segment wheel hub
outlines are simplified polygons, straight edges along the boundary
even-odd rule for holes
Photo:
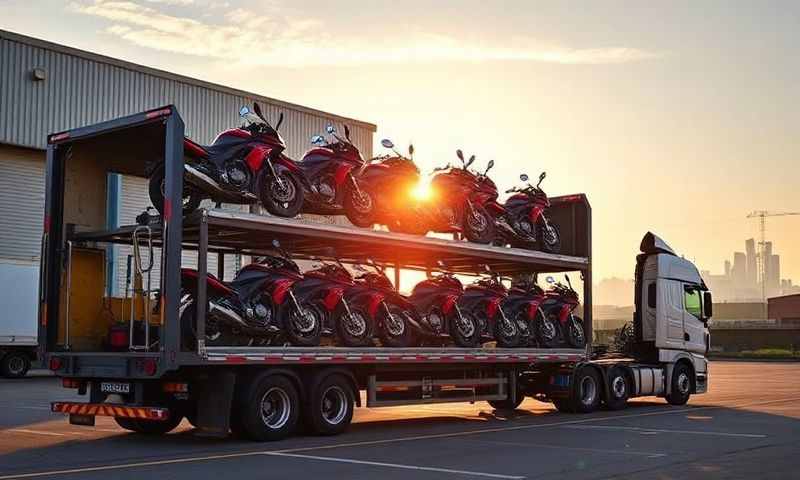
[[[291,407],[288,395],[285,391],[276,387],[272,387],[264,395],[260,403],[260,411],[262,420],[265,425],[272,429],[280,429],[288,422],[291,412]]]
[[[345,327],[349,335],[356,337],[361,337],[366,333],[367,327],[367,320],[361,312],[355,311],[345,316]]]
[[[611,384],[613,394],[617,398],[621,398],[624,396],[626,389],[626,384],[625,380],[620,376],[616,376],[612,381],[612,386]]]
[[[689,376],[685,373],[681,373],[678,378],[677,385],[679,392],[683,395],[688,394],[690,389],[690,381]]]
[[[395,337],[402,336],[405,330],[405,323],[400,316],[405,314],[404,312],[399,314],[390,309],[387,311],[386,328],[389,334]]]
[[[285,205],[294,200],[296,193],[294,185],[287,177],[280,175],[280,180],[273,178],[270,187],[272,196],[276,201]]]
[[[583,405],[588,406],[593,404],[595,400],[597,393],[597,387],[594,379],[589,376],[585,376],[581,381],[581,394],[580,398]]]
[[[469,227],[476,232],[483,232],[487,227],[487,220],[484,215],[477,211],[472,209],[467,219]]]
[[[462,314],[457,317],[457,327],[459,331],[463,336],[468,338],[475,334],[475,323],[472,319],[468,319],[468,316]]]
[[[348,406],[347,395],[339,386],[331,386],[323,392],[322,401],[322,416],[325,421],[332,425],[338,425],[343,421],[347,414]]]

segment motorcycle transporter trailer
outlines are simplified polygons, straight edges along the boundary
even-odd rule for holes
[[[396,267],[395,281],[400,281],[400,269],[429,270],[441,258],[455,274],[478,275],[486,265],[506,276],[524,273],[578,271],[584,276],[583,296],[586,336],[591,340],[591,211],[584,194],[553,198],[552,217],[562,228],[564,255],[332,225],[205,208],[183,218],[180,214],[183,162],[183,122],[173,105],[52,135],[48,139],[46,200],[40,281],[39,340],[42,357],[66,387],[88,397],[86,402],[55,401],[51,411],[69,414],[71,423],[92,426],[96,416],[112,416],[124,429],[153,434],[167,433],[186,417],[202,435],[223,436],[231,431],[255,440],[275,440],[291,435],[300,419],[316,434],[337,434],[349,426],[355,405],[362,406],[360,391],[365,390],[367,408],[427,403],[488,401],[495,409],[515,409],[526,396],[554,402],[560,411],[591,412],[604,401],[613,408],[621,408],[630,396],[664,395],[673,403],[685,402],[690,393],[705,391],[705,361],[679,347],[644,359],[597,360],[590,349],[545,348],[365,347],[206,346],[203,338],[190,347],[183,344],[180,324],[181,266],[184,256],[195,252],[198,269],[196,331],[205,332],[208,267],[216,259],[218,277],[224,278],[225,257],[271,252],[276,238],[299,260],[325,256],[332,246],[343,262],[359,263],[367,258]],[[115,188],[112,173],[145,177],[162,160],[166,169],[164,216],[152,225],[118,225],[112,208],[107,208],[108,191]],[[126,272],[116,264],[117,252],[132,248]],[[124,296],[118,292],[120,280],[125,280]]]

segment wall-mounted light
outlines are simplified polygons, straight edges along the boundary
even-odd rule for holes
[[[31,76],[34,81],[44,81],[46,78],[46,71],[42,68],[34,68],[31,72]]]

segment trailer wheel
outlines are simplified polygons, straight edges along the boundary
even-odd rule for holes
[[[10,352],[4,356],[0,362],[0,373],[3,377],[10,378],[20,378],[24,377],[30,368],[31,364],[30,356],[23,352]]]
[[[240,426],[242,435],[253,441],[273,441],[282,439],[288,436],[295,430],[299,416],[299,410],[300,402],[297,390],[291,381],[283,376],[266,373],[253,379],[252,383],[244,388],[244,393],[237,403],[238,417],[234,425],[235,434]]]
[[[519,406],[523,402],[525,397],[522,395],[518,395],[515,401],[512,402],[510,398],[503,400],[488,400],[487,403],[494,409],[500,411],[511,411],[516,410]]]
[[[605,399],[605,403],[608,408],[612,410],[620,410],[626,407],[630,392],[630,384],[627,376],[623,368],[617,367],[612,367],[608,372],[607,376],[608,388],[608,393]]]
[[[181,422],[184,416],[171,414],[169,419],[163,421],[159,421],[118,417],[114,418],[116,422],[121,428],[138,433],[148,435],[162,435],[174,430]]]
[[[317,377],[312,381],[309,398],[308,408],[305,412],[306,423],[312,432],[319,435],[335,435],[343,432],[350,424],[353,416],[355,400],[353,391],[347,378],[340,374],[333,374]]]
[[[672,375],[670,392],[667,393],[666,398],[667,402],[672,405],[678,406],[686,404],[688,402],[691,392],[691,378],[692,372],[687,363],[679,362],[674,367]]]
[[[596,410],[599,406],[601,402],[602,381],[600,375],[595,368],[588,366],[581,366],[574,374],[572,380],[572,385],[570,389],[570,395],[568,399],[559,399],[552,401],[560,412],[579,413],[590,413]]]

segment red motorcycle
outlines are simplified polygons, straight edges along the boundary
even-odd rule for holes
[[[381,142],[384,147],[392,150],[393,154],[376,157],[363,164],[356,174],[356,182],[358,189],[352,189],[344,196],[344,204],[345,212],[350,222],[359,227],[370,227],[375,223],[387,225],[393,231],[398,214],[407,208],[409,194],[419,182],[420,177],[419,170],[413,160],[413,145],[409,147],[409,157],[405,157],[394,148],[394,144],[387,138]]]
[[[542,288],[537,286],[535,274],[533,277],[524,277],[516,279],[512,284],[504,301],[502,307],[507,317],[513,320],[520,330],[520,345],[525,346],[535,345],[548,346],[548,339],[558,340],[558,325],[550,323],[552,319],[548,319],[541,309],[541,305],[545,298],[545,293]]]
[[[458,303],[463,315],[469,315],[477,318],[480,328],[480,334],[487,341],[494,339],[499,347],[512,348],[520,345],[523,332],[515,319],[508,316],[502,306],[507,299],[508,293],[499,276],[493,272],[486,266],[487,276],[478,279],[468,286],[466,288]]]
[[[583,348],[587,345],[582,319],[572,313],[580,303],[578,294],[572,286],[568,275],[565,275],[567,285],[555,281],[552,277],[548,277],[547,281],[551,286],[545,294],[545,298],[541,305],[541,309],[544,315],[545,325],[558,330],[554,332],[548,332],[544,338],[547,346],[555,346],[562,335],[567,344],[575,348]]]
[[[466,162],[461,150],[457,150],[457,155],[463,166],[459,168],[449,165],[434,169],[436,173],[431,182],[431,198],[414,206],[403,213],[394,226],[396,230],[402,232],[422,234],[432,231],[447,233],[462,233],[470,242],[489,243],[494,239],[494,218],[486,209],[485,204],[494,202],[497,197],[497,189],[493,182],[485,175],[493,164],[493,160],[483,174],[470,171],[469,167],[475,160],[474,155]]]
[[[504,205],[497,205],[488,210],[495,216],[495,229],[497,236],[495,243],[504,245],[509,243],[512,247],[535,248],[548,253],[559,253],[561,246],[560,234],[557,226],[547,218],[545,212],[550,206],[549,198],[539,185],[547,175],[543,171],[539,178],[539,182],[534,186],[528,183],[528,176],[524,174],[520,175],[520,179],[527,184],[521,188],[515,187],[505,192],[514,194],[507,199]]]
[[[328,142],[322,135],[316,135],[310,140],[315,147],[306,152],[298,165],[308,180],[309,185],[302,212],[323,215],[340,215],[346,213],[345,206],[346,198],[360,194],[359,184],[356,179],[356,173],[366,164],[359,150],[351,141],[349,127],[344,126],[345,133],[344,138],[339,136],[332,125],[328,125],[326,131],[334,140]]]
[[[182,210],[184,215],[196,210],[205,197],[219,203],[251,204],[259,201],[273,215],[284,217],[294,217],[300,212],[304,198],[303,193],[307,183],[302,172],[296,163],[283,154],[286,145],[278,131],[283,119],[282,113],[274,129],[266,120],[258,104],[254,103],[252,112],[246,107],[242,107],[240,114],[246,121],[244,126],[221,132],[210,146],[202,146],[187,138],[184,139],[184,181]],[[164,164],[160,162],[150,174],[149,183],[149,195],[154,206],[162,215],[164,211],[165,177]]]

